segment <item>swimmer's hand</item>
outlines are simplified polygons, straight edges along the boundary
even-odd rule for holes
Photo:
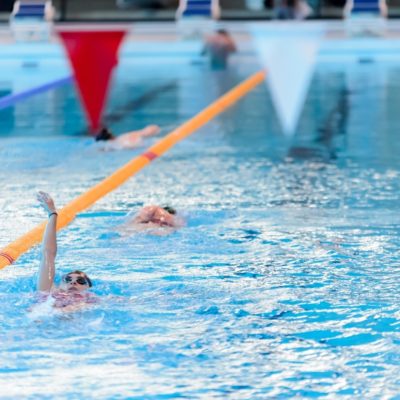
[[[150,136],[157,135],[161,132],[161,128],[157,125],[153,124],[154,125],[149,125],[144,128],[141,132],[141,136],[146,137]]]
[[[55,213],[57,212],[56,209],[54,202],[51,196],[47,193],[40,191],[37,194],[37,200],[38,200],[40,204],[48,214]]]

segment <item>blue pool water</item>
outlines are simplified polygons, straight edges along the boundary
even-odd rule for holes
[[[73,269],[84,269],[92,278],[100,303],[91,309],[64,316],[45,309],[31,314],[39,255],[38,246],[0,273],[0,354],[0,398],[224,399],[309,398],[399,398],[400,380],[400,260],[399,256],[400,144],[398,140],[398,93],[399,65],[378,63],[318,65],[295,137],[289,139],[282,134],[266,87],[261,85],[239,103],[173,149],[80,216],[59,235],[58,275]],[[61,207],[143,150],[101,153],[84,134],[84,119],[71,84],[62,86],[0,111],[1,247],[5,246],[44,219],[34,199],[36,190],[49,191]],[[151,122],[160,124],[164,134],[184,121],[257,69],[252,63],[235,63],[226,75],[209,71],[205,65],[184,60],[163,64],[137,63],[126,59],[119,68],[106,117],[116,133],[139,128]],[[168,237],[153,237],[140,234],[128,237],[115,235],[115,227],[124,221],[125,214],[151,203],[174,205],[186,218],[188,226]]]

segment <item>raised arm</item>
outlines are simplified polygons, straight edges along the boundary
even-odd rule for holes
[[[57,214],[54,202],[50,195],[44,192],[38,192],[37,199],[48,214],[49,218],[43,237],[41,259],[38,276],[37,289],[40,291],[50,291],[54,283],[55,271],[55,261],[57,250],[56,234]]]

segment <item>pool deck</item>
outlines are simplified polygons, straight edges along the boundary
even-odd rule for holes
[[[333,59],[353,61],[354,57],[372,57],[377,60],[392,61],[400,61],[400,23],[396,20],[376,20],[340,21],[325,21],[279,22],[275,21],[257,22],[212,22],[208,25],[199,26],[195,33],[191,32],[190,25],[181,25],[173,23],[148,23],[95,25],[93,26],[123,27],[130,31],[127,36],[121,51],[123,55],[146,57],[169,56],[173,57],[198,55],[202,40],[202,33],[209,31],[217,27],[222,27],[230,31],[238,44],[239,54],[245,55],[254,53],[253,43],[251,31],[258,30],[270,38],[274,36],[280,39],[291,35],[297,39],[299,35],[307,35],[311,32],[319,42],[319,61],[329,61]],[[0,61],[29,57],[46,58],[63,57],[63,51],[55,31],[47,42],[30,41],[16,42],[7,24],[2,24],[0,28]],[[72,26],[68,24],[55,26]],[[80,27],[85,25],[75,24]]]
[[[369,26],[373,30],[379,26],[380,32],[378,36],[384,39],[400,39],[400,20],[386,20],[375,18],[371,19],[335,20],[290,21],[265,21],[261,22],[257,21],[240,22],[224,21],[211,21],[197,25],[194,23],[177,23],[163,22],[159,23],[147,22],[132,23],[96,24],[85,25],[81,23],[75,24],[75,26],[101,26],[124,27],[131,30],[129,37],[132,40],[136,40],[138,35],[142,41],[166,41],[177,40],[182,37],[182,30],[187,30],[187,27],[196,26],[196,30],[207,30],[208,26],[212,28],[216,26],[225,28],[237,36],[244,38],[248,37],[248,29],[249,25],[256,25],[270,27],[295,27],[300,31],[316,25],[323,26],[326,31],[325,35],[327,39],[345,39],[352,36],[350,32],[351,26],[363,24],[363,26]],[[0,44],[10,44],[14,42],[13,35],[8,24],[4,23],[0,25]],[[63,26],[73,26],[74,24],[55,24],[56,27]],[[53,35],[53,40],[57,40]]]

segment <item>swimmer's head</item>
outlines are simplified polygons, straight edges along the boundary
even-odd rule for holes
[[[63,290],[80,292],[86,290],[91,287],[92,287],[92,283],[90,279],[83,271],[76,270],[63,275],[61,284],[60,286]]]
[[[169,206],[164,206],[166,207],[162,207],[163,209],[169,213],[169,214],[174,215],[177,213],[175,209],[174,208]]]
[[[115,139],[115,137],[106,127],[102,128],[100,132],[96,135],[95,140],[98,141],[106,141]]]
[[[215,32],[217,33],[225,36],[229,36],[229,33],[224,29],[219,29]]]

